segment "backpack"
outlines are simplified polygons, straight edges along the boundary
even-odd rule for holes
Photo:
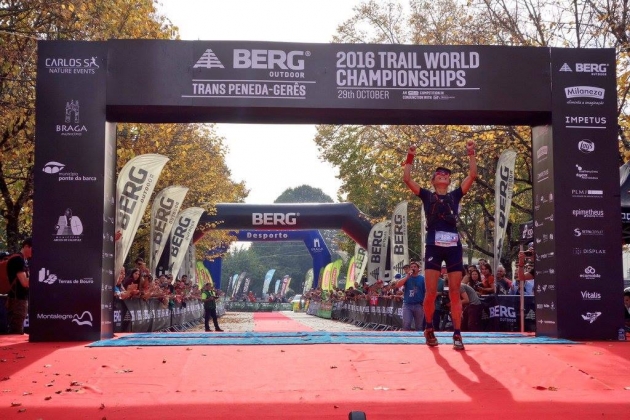
[[[8,257],[4,260],[0,262],[0,294],[8,294],[13,286],[8,274],[8,264],[13,258],[21,256],[21,254],[13,254]]]

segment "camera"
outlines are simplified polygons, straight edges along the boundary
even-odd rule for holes
[[[439,297],[440,299],[440,304],[443,306],[450,304],[449,289],[448,285],[447,287],[446,285],[443,290],[443,291]]]

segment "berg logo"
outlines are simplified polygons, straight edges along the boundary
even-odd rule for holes
[[[214,68],[224,68],[224,66],[213,51],[210,49],[206,49],[202,56],[198,60],[192,68],[205,68],[209,69]]]

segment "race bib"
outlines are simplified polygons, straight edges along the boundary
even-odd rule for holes
[[[452,247],[457,246],[459,238],[458,233],[438,231],[436,231],[435,236],[435,245],[442,247]]]

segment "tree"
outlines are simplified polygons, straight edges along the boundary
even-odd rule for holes
[[[33,186],[33,163],[35,135],[34,128],[35,106],[36,49],[38,40],[105,40],[111,38],[148,38],[167,39],[178,34],[176,29],[162,16],[158,14],[152,0],[140,0],[132,2],[124,0],[99,0],[88,2],[77,0],[64,1],[56,0],[10,0],[0,2],[0,94],[0,212],[6,224],[7,246],[16,249],[21,237],[28,235],[31,229]]]

